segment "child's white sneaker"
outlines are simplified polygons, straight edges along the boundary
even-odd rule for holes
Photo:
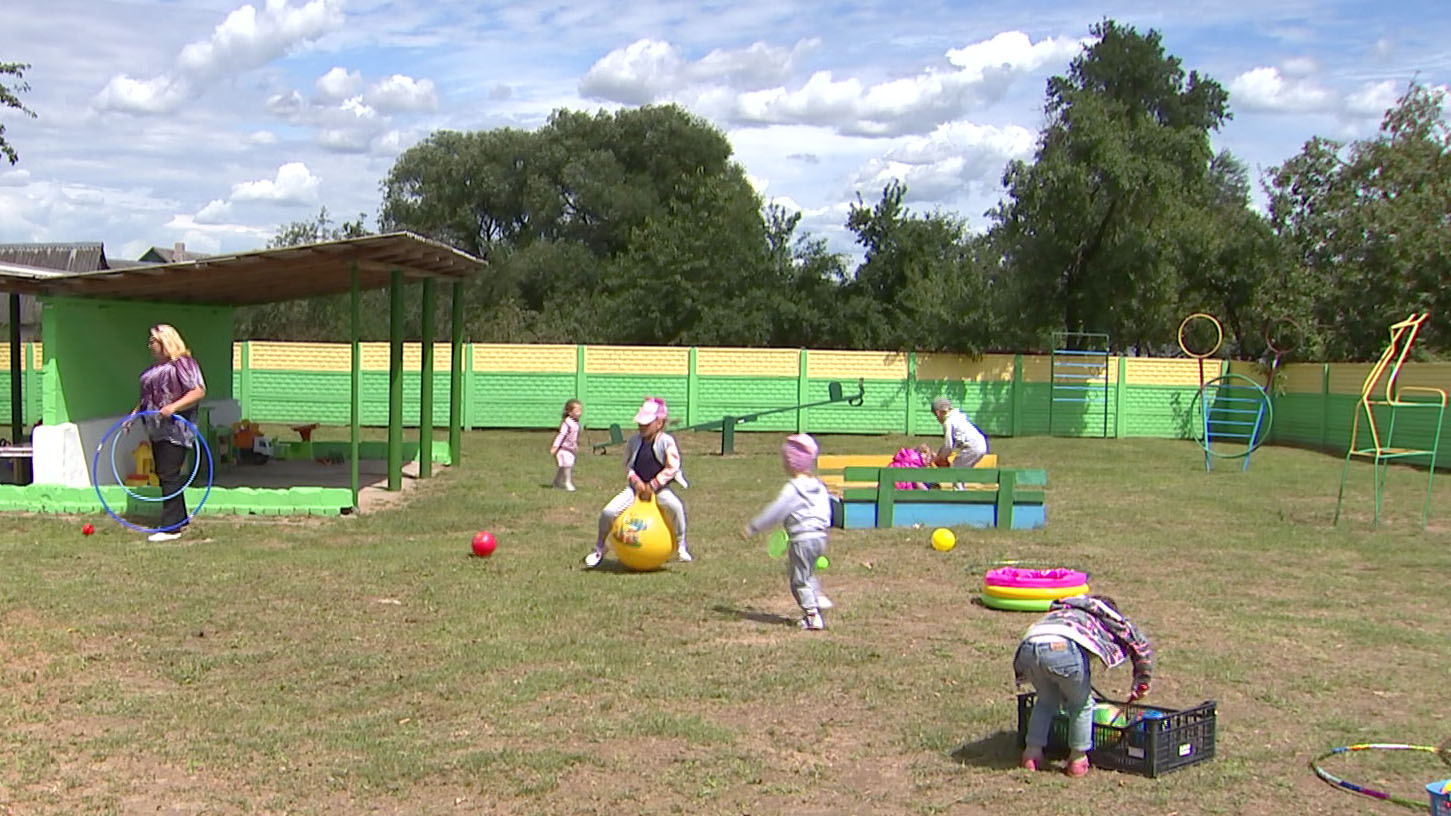
[[[584,563],[587,568],[593,568],[598,566],[603,560],[603,552],[599,550],[594,550],[584,558]]]
[[[684,544],[682,544],[677,549],[677,557],[680,562],[691,562],[694,560],[692,555]]]
[[[834,604],[831,599],[822,593],[816,593],[816,598],[818,602],[818,610],[825,611],[834,608]]]
[[[802,619],[799,623],[801,629],[811,631],[818,631],[826,629],[825,624],[819,611],[815,610],[809,610],[804,615]]]
[[[171,532],[159,531],[150,535],[147,540],[152,543],[159,543],[173,541],[181,538],[181,534],[177,532]]]

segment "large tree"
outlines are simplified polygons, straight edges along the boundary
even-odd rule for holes
[[[1314,318],[1325,339],[1327,355],[1341,359],[1372,359],[1384,349],[1389,325],[1414,311],[1433,314],[1420,336],[1422,350],[1444,352],[1450,349],[1451,281],[1451,132],[1444,114],[1445,91],[1413,83],[1384,118],[1378,136],[1347,145],[1319,137],[1308,142],[1300,153],[1267,174],[1272,227],[1288,242],[1296,268],[1298,286],[1314,301]]]
[[[1143,34],[1108,19],[1092,28],[1095,41],[1071,62],[1068,74],[1048,81],[1046,119],[1033,162],[1011,162],[1003,178],[1009,199],[995,211],[995,243],[1003,249],[1015,303],[1008,316],[1020,344],[1042,344],[1051,330],[1109,332],[1117,347],[1154,347],[1171,338],[1177,322],[1181,236],[1195,221],[1212,154],[1208,135],[1227,119],[1227,94],[1215,81],[1183,69],[1178,58],[1166,54],[1157,31]]]
[[[0,76],[9,75],[15,77],[15,82],[10,85],[0,81],[0,107],[8,107],[34,118],[36,114],[24,106],[17,95],[27,91],[31,88],[24,80],[24,71],[31,66],[25,63],[0,63]],[[0,153],[6,157],[11,165],[18,163],[18,154],[5,138],[5,127],[0,123]]]
[[[750,342],[770,335],[763,314],[764,293],[773,281],[761,205],[720,130],[674,106],[648,107],[590,114],[559,110],[536,132],[508,129],[471,133],[439,132],[402,154],[384,182],[383,229],[407,229],[440,239],[491,261],[482,279],[470,287],[470,335],[478,339],[572,342]]]

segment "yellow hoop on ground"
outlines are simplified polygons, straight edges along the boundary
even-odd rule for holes
[[[1050,600],[1078,595],[1088,594],[1090,590],[1087,584],[1077,586],[1052,588],[1030,587],[1021,587],[994,585],[985,585],[982,590],[983,594],[997,598],[1006,599],[1041,600]]]
[[[1212,315],[1205,313],[1194,313],[1185,318],[1179,327],[1177,337],[1180,348],[1189,357],[1202,360],[1211,356],[1217,352],[1223,343],[1223,329],[1221,323]],[[1197,318],[1207,319],[1215,328],[1217,336],[1214,345],[1209,351],[1201,353],[1190,351],[1185,342],[1185,331],[1189,324]]]

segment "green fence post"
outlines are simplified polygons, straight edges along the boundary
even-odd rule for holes
[[[1328,420],[1330,397],[1330,366],[1327,362],[1322,367],[1322,385],[1320,403],[1320,446],[1322,450],[1328,449]]]
[[[909,436],[913,434],[913,413],[916,379],[916,361],[915,350],[907,354],[907,372],[904,390],[904,433]]]
[[[1015,437],[1020,435],[1021,421],[1022,386],[1022,353],[1015,353],[1010,388],[1010,403],[1009,436]]]
[[[241,343],[240,358],[240,368],[238,380],[238,392],[235,396],[239,403],[240,418],[247,418],[251,415],[252,385],[250,354],[251,341],[245,341]]]
[[[693,346],[688,349],[688,362],[686,400],[686,425],[692,425],[696,423],[696,418],[699,414],[698,405],[698,377],[697,373],[698,355],[698,348]]]
[[[359,508],[360,478],[359,471],[361,407],[360,396],[361,366],[360,333],[360,285],[358,264],[354,261],[350,266],[350,353],[349,470],[353,507]],[[244,344],[243,350],[244,372],[249,367],[248,344]]]
[[[1114,438],[1123,438],[1123,422],[1126,369],[1126,357],[1119,354],[1116,372],[1115,403]]]
[[[802,348],[801,353],[797,355],[797,406],[808,400],[805,395],[811,392],[811,380],[807,375],[807,361],[810,357],[810,352]],[[797,412],[797,433],[807,433],[807,418],[805,418],[805,408]]]
[[[588,405],[588,400],[585,392],[586,386],[585,361],[585,354],[586,346],[579,343],[576,347],[576,365],[574,397]]]
[[[798,355],[797,402],[798,406],[806,404],[809,396],[809,381],[806,376],[807,364],[807,349],[800,349]],[[796,414],[796,433],[806,433],[806,413],[808,409],[798,407]]]

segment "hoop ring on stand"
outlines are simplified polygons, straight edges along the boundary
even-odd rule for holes
[[[1267,319],[1264,326],[1263,336],[1268,350],[1274,353],[1276,359],[1298,348],[1298,337],[1303,335],[1303,329],[1298,322],[1291,318],[1285,317]],[[1276,344],[1272,330],[1281,326],[1291,326],[1296,333],[1289,344],[1282,346]]]
[[[1206,408],[1206,392],[1212,387],[1222,386],[1244,388],[1252,388],[1258,391],[1263,410],[1263,421],[1258,428],[1254,438],[1247,443],[1244,450],[1231,454],[1213,451],[1210,435],[1206,433],[1200,435],[1197,440],[1208,455],[1226,459],[1237,459],[1247,457],[1256,450],[1268,436],[1273,422],[1273,404],[1264,388],[1244,375],[1231,373],[1219,376],[1205,383],[1201,386],[1189,408],[1189,416],[1194,417],[1197,403],[1201,418]],[[1242,381],[1248,385],[1232,385],[1233,380]],[[1201,431],[1205,423],[1201,422]]]
[[[147,410],[131,414],[117,421],[102,437],[93,456],[91,472],[94,489],[104,511],[117,522],[128,528],[146,533],[170,532],[187,524],[195,517],[207,500],[213,486],[214,467],[209,467],[206,489],[201,499],[182,521],[162,527],[145,527],[128,521],[115,512],[106,501],[97,478],[101,450],[110,442],[112,471],[128,496],[141,501],[158,502],[172,498],[191,486],[199,469],[202,455],[211,461],[211,451],[199,429],[192,422],[174,413],[171,418],[187,425],[192,431],[194,439],[195,462],[191,477],[174,493],[158,498],[139,495],[129,489],[119,477],[115,463],[115,433],[124,425],[142,416],[150,414],[161,414],[156,410]]]
[[[1219,321],[1212,315],[1205,313],[1194,313],[1185,318],[1178,330],[1178,342],[1181,349],[1189,357],[1202,360],[1215,354],[1221,346],[1223,341],[1223,328]],[[1213,325],[1216,332],[1216,339],[1211,349],[1202,353],[1191,351],[1185,341],[1185,330],[1195,318],[1208,320]]]

